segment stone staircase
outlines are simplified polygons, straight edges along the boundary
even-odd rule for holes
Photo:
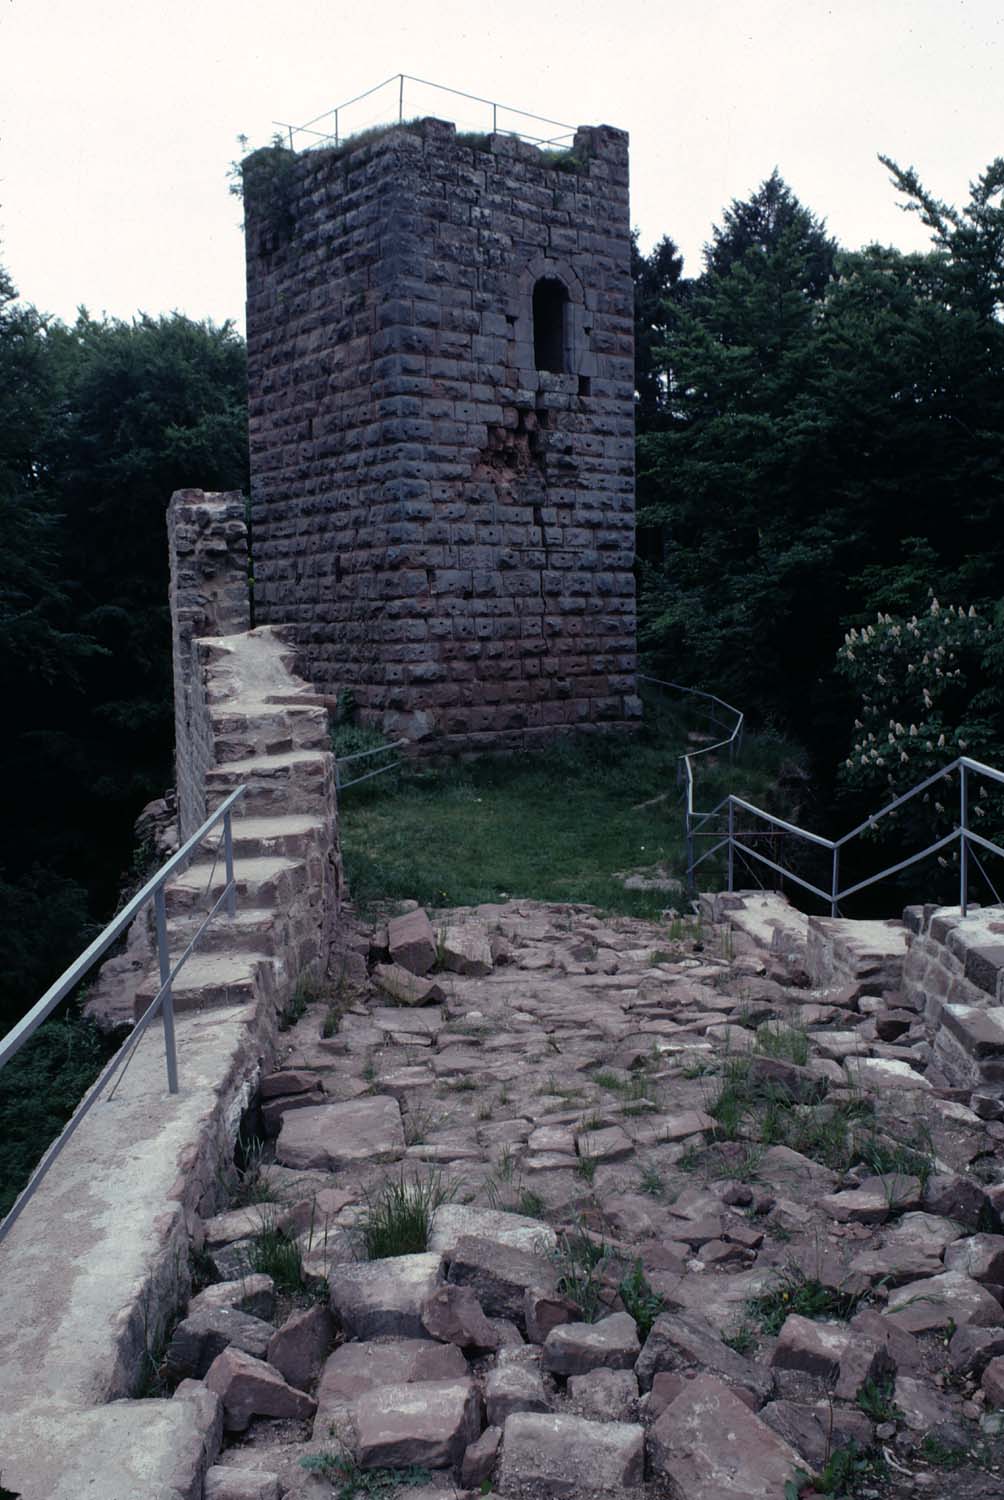
[[[172,986],[176,1011],[249,1003],[260,989],[273,995],[291,991],[300,973],[316,968],[327,952],[317,913],[334,906],[329,897],[339,889],[334,808],[334,765],[328,742],[326,710],[311,703],[296,704],[296,695],[310,690],[290,673],[291,653],[276,628],[265,628],[199,643],[208,678],[207,706],[213,764],[206,772],[206,795],[210,809],[242,784],[247,788],[232,824],[237,915],[232,919],[221,909]],[[165,889],[169,945],[173,961],[189,944],[226,883],[222,828],[214,829],[198,858]],[[136,988],[135,1013],[138,1019],[156,994],[161,980],[155,970]]]

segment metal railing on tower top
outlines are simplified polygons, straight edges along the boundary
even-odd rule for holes
[[[347,137],[374,126],[404,121],[426,113],[435,113],[436,96],[447,95],[466,102],[461,111],[452,105],[451,116],[463,112],[463,118],[455,120],[458,125],[472,130],[498,132],[514,135],[529,143],[561,150],[570,147],[576,127],[524,110],[444,85],[402,73],[398,73],[300,125],[277,121],[271,122],[288,135],[290,148],[340,146]],[[545,134],[535,134],[515,125],[517,120],[551,128]],[[351,116],[349,129],[345,130],[345,116],[348,111],[357,112]],[[308,137],[307,141],[297,142],[300,136]],[[364,112],[360,107],[369,104]]]

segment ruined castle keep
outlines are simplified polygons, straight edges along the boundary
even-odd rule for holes
[[[635,693],[633,327],[626,134],[608,127],[580,127],[570,153],[543,152],[504,134],[467,138],[439,119],[422,119],[339,149],[258,151],[244,163],[246,226],[253,540],[257,621],[292,625],[304,674],[323,693],[350,689],[363,720],[393,735],[456,751],[516,747],[561,729],[623,726],[641,712]]]

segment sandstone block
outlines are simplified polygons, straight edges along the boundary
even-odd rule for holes
[[[268,1363],[278,1370],[288,1383],[300,1389],[306,1389],[312,1384],[331,1349],[334,1339],[334,1327],[330,1312],[318,1303],[308,1309],[292,1314],[270,1338],[266,1356]]]
[[[447,1285],[438,1288],[423,1305],[421,1315],[423,1326],[431,1338],[456,1345],[461,1348],[495,1349],[498,1344],[498,1336],[470,1287]]]
[[[503,1428],[508,1417],[517,1412],[547,1412],[551,1404],[543,1385],[537,1359],[514,1358],[496,1364],[487,1374],[485,1388],[488,1423]]]
[[[994,1327],[1004,1324],[1004,1309],[984,1287],[957,1271],[947,1271],[941,1274],[900,1287],[889,1296],[885,1316],[910,1333],[922,1333],[944,1328],[951,1323],[957,1328],[965,1324]]]
[[[1004,1407],[1004,1357],[998,1356],[990,1360],[985,1367],[981,1380],[981,1387],[986,1394],[988,1401],[995,1407]]]
[[[626,1313],[615,1313],[593,1324],[578,1322],[561,1324],[552,1329],[545,1341],[542,1358],[543,1367],[552,1373],[565,1376],[583,1374],[600,1367],[617,1370],[631,1370],[640,1353],[636,1322]]]
[[[417,1006],[443,1002],[445,995],[442,986],[436,981],[416,975],[409,970],[397,964],[379,964],[373,970],[374,981],[400,1005]]]
[[[635,1366],[641,1390],[648,1390],[657,1372],[683,1373],[693,1371],[711,1372],[730,1385],[750,1394],[759,1405],[768,1398],[774,1385],[770,1373],[737,1353],[724,1343],[715,1330],[699,1313],[660,1314],[655,1321]]]
[[[359,1098],[345,1103],[306,1108],[284,1115],[276,1147],[276,1158],[283,1165],[305,1169],[316,1167],[331,1170],[354,1164],[388,1162],[402,1158],[406,1149],[400,1110],[397,1100],[389,1096]]]
[[[945,1269],[959,1271],[982,1284],[1004,1284],[1004,1236],[996,1234],[978,1234],[956,1241],[947,1247],[944,1254]]]
[[[557,1236],[551,1227],[537,1219],[504,1211],[452,1203],[439,1206],[431,1220],[428,1249],[441,1252],[448,1261],[463,1236],[472,1236],[528,1252],[545,1254],[556,1247]]]
[[[217,1357],[207,1373],[205,1383],[208,1389],[216,1393],[223,1403],[225,1428],[230,1431],[244,1431],[254,1416],[289,1418],[305,1420],[313,1416],[317,1405],[312,1398],[291,1386],[267,1364],[239,1350],[228,1348]]]
[[[498,1426],[488,1426],[479,1438],[469,1445],[462,1460],[460,1478],[461,1486],[471,1490],[478,1490],[490,1477],[497,1461],[502,1437],[502,1428]]]
[[[593,1420],[610,1421],[629,1421],[639,1394],[637,1378],[630,1369],[616,1370],[608,1368],[596,1368],[585,1374],[571,1376],[568,1381],[567,1392],[579,1413]]]
[[[770,1427],[758,1418],[729,1387],[710,1375],[700,1375],[688,1383],[657,1420],[649,1432],[649,1459],[656,1478],[672,1483],[678,1494],[689,1500],[725,1500],[730,1495],[742,1500],[778,1500],[802,1463],[799,1454]]]
[[[523,1412],[510,1415],[504,1426],[501,1488],[519,1493],[524,1491],[558,1500],[562,1497],[609,1496],[641,1484],[644,1477],[644,1432],[638,1424],[596,1422],[574,1416]]]
[[[465,1379],[379,1386],[359,1396],[353,1404],[353,1418],[356,1434],[356,1458],[363,1469],[420,1465],[431,1468],[459,1467],[468,1447],[481,1433],[481,1402],[474,1382]]]
[[[364,1340],[385,1336],[400,1338],[422,1338],[425,1333],[421,1315],[423,1306],[442,1282],[441,1257],[433,1252],[382,1259],[367,1263],[342,1265],[333,1270],[330,1280],[331,1308],[349,1334]]]
[[[274,1330],[270,1323],[232,1308],[206,1307],[181,1321],[172,1334],[165,1356],[165,1369],[171,1379],[204,1377],[217,1356],[231,1346],[263,1360]]]
[[[189,1318],[209,1308],[230,1307],[268,1321],[274,1312],[275,1300],[274,1282],[272,1278],[260,1273],[254,1273],[240,1279],[216,1283],[206,1288],[190,1300],[187,1311]]]
[[[786,1320],[781,1329],[771,1360],[772,1366],[779,1369],[802,1371],[828,1383],[834,1383],[839,1373],[841,1360],[846,1352],[851,1336],[846,1327],[816,1322],[793,1313]]]
[[[388,925],[388,949],[393,963],[415,975],[423,976],[433,968],[437,957],[436,938],[427,914],[421,907],[413,911],[390,919]]]
[[[557,1271],[545,1256],[532,1253],[490,1240],[463,1235],[451,1253],[448,1278],[451,1283],[471,1287],[488,1317],[505,1317],[518,1321],[522,1312],[527,1287],[553,1293],[557,1291]]]
[[[484,929],[468,925],[450,925],[440,935],[440,949],[443,966],[447,970],[469,976],[483,976],[489,974],[494,967],[491,943]]]
[[[225,1466],[212,1466],[206,1473],[204,1484],[204,1500],[281,1500],[278,1475],[274,1472]]]

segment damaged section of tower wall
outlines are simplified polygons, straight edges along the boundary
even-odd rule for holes
[[[626,134],[608,127],[580,127],[570,153],[543,152],[507,136],[463,137],[443,121],[425,119],[340,150],[256,152],[245,164],[253,535],[257,619],[292,625],[304,675],[323,693],[349,689],[365,723],[453,752],[516,747],[567,728],[598,729],[631,724],[641,710],[635,694],[633,327]]]

